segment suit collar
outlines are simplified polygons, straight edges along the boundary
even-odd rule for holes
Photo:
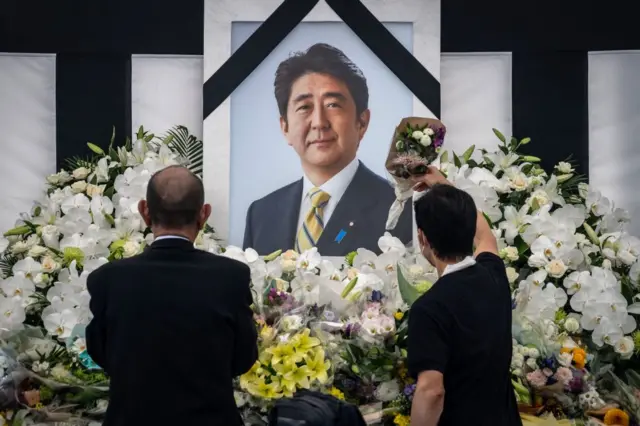
[[[356,157],[355,159],[330,179],[318,188],[329,194],[331,197],[330,202],[337,205],[349,186],[359,168],[359,161]],[[303,198],[308,196],[309,192],[316,187],[305,175],[302,180],[303,184],[302,195]]]

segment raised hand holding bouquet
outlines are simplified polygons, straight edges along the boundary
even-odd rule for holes
[[[406,201],[413,196],[413,182],[410,177],[425,174],[430,163],[437,159],[444,140],[446,128],[442,122],[436,119],[416,117],[405,117],[396,128],[391,143],[388,156],[385,164],[386,168],[393,178],[396,198],[390,210],[386,225],[387,230],[394,229],[403,210]]]

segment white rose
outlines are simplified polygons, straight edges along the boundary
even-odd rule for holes
[[[59,249],[59,239],[60,233],[57,227],[53,225],[46,225],[41,228],[41,236],[46,246],[55,249]]]
[[[566,174],[572,173],[574,169],[573,168],[570,163],[562,161],[557,164],[555,168],[561,173]]]
[[[86,188],[86,192],[89,197],[93,198],[97,196],[101,196],[103,193],[105,189],[105,185],[98,185],[88,184]]]
[[[127,258],[134,256],[139,253],[140,249],[140,244],[133,241],[128,241],[124,244],[123,249],[124,252],[123,255],[126,259]]]
[[[34,245],[30,250],[29,249],[28,256],[35,258],[37,258],[47,253],[48,249],[44,247],[38,245]]]
[[[562,261],[558,259],[554,259],[545,266],[545,269],[550,276],[554,278],[559,278],[563,276],[568,269]]]
[[[633,339],[628,336],[625,336],[616,342],[614,346],[615,351],[620,354],[623,359],[627,359],[631,358],[635,348]]]
[[[546,206],[546,205],[550,204],[550,201],[546,194],[542,191],[538,191],[533,194],[531,200],[531,204],[536,203],[540,207]]]
[[[571,333],[575,333],[576,332],[580,329],[580,325],[577,319],[573,317],[568,317],[564,322],[564,328],[567,332]]]
[[[282,254],[282,258],[286,260],[297,260],[298,256],[298,253],[293,250],[288,250]]]
[[[87,183],[84,181],[75,181],[71,186],[72,191],[77,194],[82,193],[86,190],[87,186]]]
[[[580,196],[584,199],[586,199],[588,195],[589,189],[589,185],[583,182],[578,184],[578,191]]]
[[[612,264],[610,260],[608,259],[604,259],[602,264],[602,268],[604,269],[611,270],[612,268]]]
[[[71,179],[70,175],[65,171],[64,170],[60,172],[52,175],[49,175],[46,179],[48,183],[55,185],[67,182]]]
[[[537,369],[537,364],[535,359],[533,358],[528,358],[526,362],[527,366],[531,369],[533,370]]]
[[[414,131],[411,136],[414,139],[418,141],[420,141],[424,134],[422,131]]]
[[[573,357],[574,356],[570,353],[560,353],[557,358],[558,358],[558,362],[563,366],[566,367],[570,367],[572,363]]]
[[[519,276],[518,272],[512,267],[507,267],[506,270],[507,277],[510,284],[512,284],[516,281]]]
[[[430,137],[428,135],[424,135],[419,141],[421,145],[425,146],[430,146],[432,142]]]
[[[302,317],[298,315],[287,315],[282,318],[282,323],[283,327],[286,332],[294,331],[299,329],[302,327],[303,323]]]
[[[529,357],[534,358],[534,359],[539,357],[540,355],[540,353],[538,349],[536,348],[529,348]]]
[[[627,250],[619,250],[617,254],[617,259],[619,260],[626,265],[629,266],[636,262],[637,258],[637,257]]]
[[[30,246],[27,242],[23,241],[16,241],[11,247],[11,252],[14,254],[18,254],[27,252],[30,248]]]
[[[516,362],[519,366],[520,364],[521,366],[524,361],[524,355],[519,351],[518,353],[514,353],[512,357],[514,362]]]
[[[41,265],[42,263],[42,268],[43,272],[47,273],[51,273],[55,271],[60,267],[58,263],[51,257],[49,256],[45,256],[42,260]]]
[[[296,261],[291,259],[283,259],[282,262],[282,268],[283,272],[291,272],[295,271],[296,267]]]
[[[519,254],[517,248],[510,246],[501,249],[500,252],[500,257],[505,258],[510,261],[515,261],[519,259]]]
[[[426,128],[424,131],[425,134],[429,136],[433,136],[435,134],[434,130],[430,128]]]
[[[33,280],[35,286],[39,288],[46,288],[49,283],[49,278],[48,274],[44,273],[37,273]]]
[[[72,172],[72,175],[75,179],[80,180],[84,179],[89,175],[91,171],[87,168],[85,167],[81,167],[76,169]]]

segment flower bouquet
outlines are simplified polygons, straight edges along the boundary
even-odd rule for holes
[[[396,196],[396,200],[391,207],[386,226],[387,231],[394,229],[408,199],[413,195],[413,182],[409,179],[413,176],[425,174],[430,163],[437,159],[444,141],[446,129],[443,123],[436,119],[413,117],[408,117],[403,119],[396,128],[391,142],[389,152],[385,164],[387,170],[393,178]]]

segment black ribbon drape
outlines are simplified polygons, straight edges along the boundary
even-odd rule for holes
[[[319,0],[285,0],[273,13],[225,63],[205,82],[203,90],[203,115],[205,119],[221,104],[229,97],[232,93],[275,48],[304,18],[317,4]],[[441,116],[440,84],[429,72],[384,26],[359,0],[326,0],[328,4],[336,13],[379,58],[412,92],[437,118]],[[215,41],[205,40],[205,43]]]

